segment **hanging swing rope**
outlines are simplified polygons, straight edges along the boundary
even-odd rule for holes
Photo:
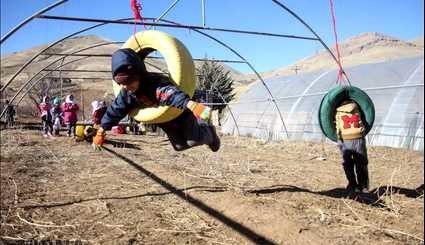
[[[333,29],[335,40],[335,46],[337,57],[337,63],[339,68],[337,81],[336,82],[337,84],[341,84],[343,81],[343,75],[345,74],[343,69],[342,64],[340,50],[339,45],[337,32],[336,27],[336,19],[334,9],[333,0],[330,0],[330,13],[331,11]],[[350,82],[347,80],[345,81],[351,86]]]

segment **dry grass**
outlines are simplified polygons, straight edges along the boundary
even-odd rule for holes
[[[323,244],[423,244],[423,155],[418,152],[380,147],[369,148],[370,171],[373,193],[349,198],[342,190],[345,184],[339,153],[335,145],[300,142],[265,142],[257,139],[223,137],[223,146],[219,153],[212,153],[205,147],[199,147],[182,152],[174,152],[165,138],[156,136],[108,135],[111,143],[106,146],[112,151],[93,152],[90,146],[84,142],[76,142],[69,138],[44,139],[39,132],[19,129],[1,131],[1,236],[5,239],[77,239],[96,244],[183,244],[248,244],[253,243],[304,244],[308,243]]]

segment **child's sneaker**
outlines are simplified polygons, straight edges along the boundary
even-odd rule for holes
[[[47,138],[48,136],[48,134],[43,134],[43,137]]]
[[[208,145],[210,149],[214,152],[217,152],[219,150],[220,146],[221,142],[220,144],[220,139],[217,134],[216,131],[215,126],[211,125],[209,126],[212,136],[213,136],[213,140],[211,144]]]

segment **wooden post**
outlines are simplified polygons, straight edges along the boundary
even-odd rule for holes
[[[84,111],[84,102],[83,98],[84,100],[83,93],[83,89],[81,85],[80,86],[80,95],[81,99],[80,100],[82,111],[82,118],[83,122],[85,120]]]

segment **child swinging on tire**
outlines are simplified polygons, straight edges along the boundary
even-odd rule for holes
[[[164,76],[147,72],[144,64],[135,51],[131,49],[120,49],[112,54],[112,75],[115,82],[120,85],[121,90],[113,102],[107,109],[102,119],[96,135],[93,140],[93,145],[97,148],[104,144],[105,134],[105,130],[109,130],[114,126],[133,109],[137,108],[162,105],[174,107],[183,110],[182,114],[171,121],[155,124],[159,127],[166,133],[173,148],[177,151],[181,151],[196,146],[207,144],[214,153],[220,149],[220,140],[217,134],[214,126],[209,123],[211,108],[202,104],[191,100],[189,96],[174,85]]]

